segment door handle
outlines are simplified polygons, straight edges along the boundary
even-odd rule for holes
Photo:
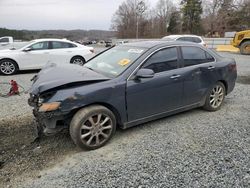
[[[180,75],[173,75],[169,78],[174,79],[176,79],[182,76]]]
[[[211,70],[215,69],[215,67],[214,66],[210,66],[206,69]]]

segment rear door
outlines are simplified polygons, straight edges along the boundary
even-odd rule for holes
[[[50,59],[50,62],[53,63],[61,64],[66,63],[70,63],[70,59],[73,57],[74,53],[74,51],[77,46],[71,43],[67,42],[55,41],[51,41]]]
[[[202,102],[201,101],[205,96],[208,89],[209,88],[216,82],[217,76],[216,77],[217,72],[216,72],[218,68],[216,67],[215,58],[210,54],[206,51],[201,48],[194,46],[183,46],[182,48],[181,46],[182,55],[183,69],[182,67],[184,74],[183,73],[184,85],[184,105],[190,105],[198,103]]]
[[[142,66],[141,68],[152,69],[155,73],[154,78],[147,78],[139,80],[135,78],[129,79],[127,82],[127,102],[128,120],[131,121],[147,117],[165,112],[173,110],[180,107],[182,102],[183,85],[182,74],[181,70],[179,70],[179,63],[178,52],[176,47],[172,47],[157,51],[150,57],[147,60]]]

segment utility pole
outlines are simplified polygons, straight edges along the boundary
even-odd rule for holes
[[[140,38],[139,37],[139,18],[141,18],[141,16],[145,11],[146,6],[145,8],[145,2],[143,1],[139,1],[141,2],[138,2],[136,9],[136,39]]]

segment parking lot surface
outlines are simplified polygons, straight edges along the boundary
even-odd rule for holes
[[[116,136],[105,146],[95,151],[82,151],[75,147],[67,132],[51,137],[44,137],[35,142],[34,126],[31,108],[27,105],[28,94],[23,93],[19,96],[0,98],[1,107],[0,112],[0,187],[123,187],[244,187],[250,187],[250,57],[229,53],[221,53],[222,56],[235,58],[237,62],[238,76],[236,86],[233,92],[227,96],[224,104],[218,112],[208,112],[201,109],[196,109],[131,128],[127,130],[118,130]],[[31,71],[12,76],[0,76],[1,82],[14,79],[27,90],[31,84],[30,80],[37,71]]]

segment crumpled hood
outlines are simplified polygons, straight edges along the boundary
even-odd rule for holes
[[[84,83],[96,81],[108,80],[111,79],[101,74],[95,72],[85,67],[84,67],[77,65],[70,64],[62,65],[54,64],[50,64],[46,66],[35,76],[33,85],[31,86],[30,93],[36,95],[45,91],[58,87],[68,84],[77,83],[81,82]]]

